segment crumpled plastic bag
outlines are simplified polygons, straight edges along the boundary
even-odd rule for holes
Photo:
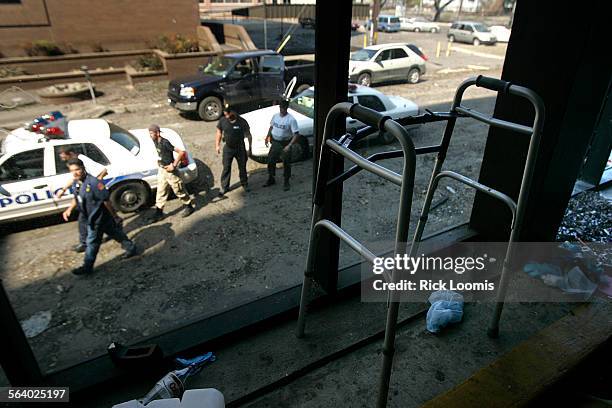
[[[576,294],[584,294],[588,296],[592,295],[597,288],[597,283],[592,282],[582,271],[579,267],[575,266],[565,273],[559,266],[545,263],[527,263],[523,268],[525,273],[534,278],[539,278],[547,285],[559,288],[567,293]]]
[[[429,332],[433,333],[437,333],[449,324],[461,322],[463,314],[464,299],[462,295],[456,292],[447,290],[440,290],[432,293],[429,298],[431,305],[428,311],[426,319],[426,327]]]

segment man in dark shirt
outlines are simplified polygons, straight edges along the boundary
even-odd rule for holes
[[[248,123],[229,108],[227,107],[223,111],[224,116],[220,118],[217,124],[215,143],[217,155],[221,153],[221,141],[224,140],[223,153],[222,158],[223,168],[220,180],[220,187],[219,196],[223,197],[230,187],[231,168],[234,157],[238,165],[240,181],[245,191],[249,191],[248,185],[246,165],[247,161],[247,153],[244,142],[245,135],[248,138],[250,147],[252,140]]]
[[[153,222],[163,219],[163,208],[167,200],[169,193],[168,189],[171,188],[175,195],[183,202],[184,208],[182,215],[184,217],[191,215],[194,211],[192,200],[186,191],[178,172],[178,167],[185,156],[186,152],[172,145],[170,141],[161,136],[161,128],[154,124],[149,126],[149,133],[156,147],[159,156],[158,165],[156,202],[156,211],[152,219]],[[173,152],[177,153],[176,158],[174,158]]]
[[[79,212],[86,218],[87,228],[86,248],[83,266],[71,271],[77,275],[87,274],[93,272],[93,267],[105,232],[110,237],[120,243],[125,252],[124,257],[130,257],[136,254],[137,249],[133,242],[129,240],[119,224],[115,221],[116,215],[109,201],[109,192],[102,181],[87,173],[81,160],[74,158],[68,161],[68,166],[74,180],[73,184],[74,198],[70,206],[63,214],[64,221],[68,221],[73,210],[78,207]]]

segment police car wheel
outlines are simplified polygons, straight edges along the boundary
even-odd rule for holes
[[[118,186],[111,191],[110,200],[115,209],[122,212],[132,212],[136,211],[148,202],[149,198],[149,191],[146,186],[138,182],[128,182]]]
[[[222,113],[223,105],[220,99],[214,96],[210,96],[203,99],[198,108],[198,112],[201,119],[205,121],[216,121],[221,117]]]

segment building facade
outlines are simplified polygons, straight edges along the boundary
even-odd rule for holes
[[[97,49],[124,50],[150,47],[162,35],[179,34],[196,39],[196,28],[199,24],[198,0],[128,0],[106,0],[102,1],[84,0],[0,0],[0,52],[5,56],[18,56],[25,55],[25,47],[35,41],[46,40],[61,46],[72,48],[81,52],[89,52]]]

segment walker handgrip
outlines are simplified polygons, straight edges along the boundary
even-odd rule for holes
[[[349,116],[371,126],[376,126],[379,130],[382,122],[385,116],[376,111],[358,104],[353,104],[350,109]]]
[[[476,80],[476,86],[485,88],[508,94],[510,86],[512,85],[510,82],[494,78],[479,75]]]

